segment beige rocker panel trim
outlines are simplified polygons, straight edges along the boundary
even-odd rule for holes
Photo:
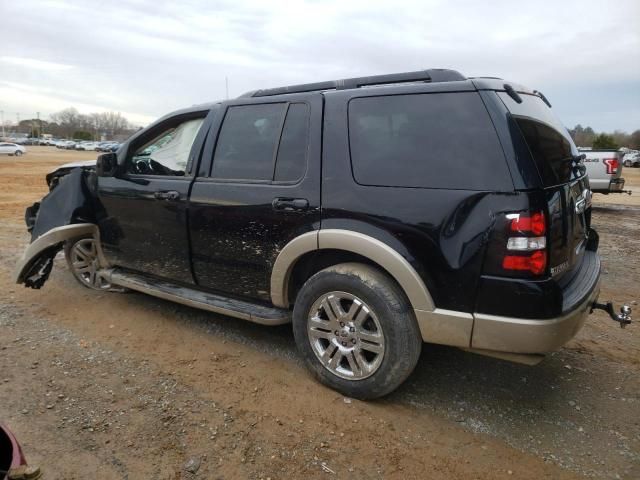
[[[27,246],[21,258],[19,259],[14,272],[14,280],[17,284],[22,282],[25,271],[32,263],[44,250],[71,239],[87,235],[93,235],[97,240],[99,258],[102,265],[106,266],[106,261],[100,247],[99,236],[99,231],[97,225],[88,223],[59,226],[52,229],[37,238],[37,239]]]

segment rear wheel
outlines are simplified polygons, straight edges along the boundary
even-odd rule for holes
[[[111,289],[111,285],[102,278],[98,273],[100,265],[96,240],[92,237],[84,237],[67,242],[64,249],[65,255],[69,268],[76,279],[80,283],[84,286],[96,290],[107,290]]]
[[[375,268],[363,264],[346,263],[327,268],[312,276],[304,285],[297,296],[293,316],[293,326],[296,343],[308,367],[321,382],[348,396],[365,399],[375,398],[388,394],[399,386],[415,368],[421,351],[422,341],[419,329],[410,305],[404,294],[393,280]]]
[[[626,167],[630,167],[632,166],[632,162],[629,160],[627,160],[623,162],[623,165]]]

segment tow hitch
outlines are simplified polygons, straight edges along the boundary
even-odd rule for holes
[[[602,310],[608,313],[611,319],[619,323],[621,328],[625,328],[632,321],[631,317],[632,311],[631,307],[625,304],[620,309],[620,313],[615,313],[613,303],[609,302],[602,304],[595,301],[591,307],[590,313],[597,309]]]

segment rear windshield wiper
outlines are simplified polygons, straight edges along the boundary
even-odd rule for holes
[[[552,105],[543,93],[537,90],[534,90],[533,93],[541,98],[546,105],[550,108],[552,108]]]

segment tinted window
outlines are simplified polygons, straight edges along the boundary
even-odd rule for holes
[[[482,190],[509,190],[513,188],[502,150],[487,112],[478,94],[474,92],[465,92],[356,98],[349,103],[349,133],[354,177],[358,183],[369,185]]]
[[[291,104],[289,107],[282,134],[278,151],[274,180],[279,181],[293,181],[301,179],[305,172],[307,159],[307,150],[309,130],[309,107],[305,104]]]
[[[279,140],[286,104],[262,104],[258,105],[234,106],[229,108],[225,117],[219,136],[214,156],[212,177],[228,179],[269,180],[273,178],[275,150]]]
[[[162,175],[175,175],[180,176],[185,174],[186,167],[194,140],[204,119],[199,118],[185,121],[171,126],[145,140],[143,145],[137,148],[127,162],[127,172],[137,174]]]
[[[573,174],[571,166],[573,158],[578,152],[567,130],[557,118],[549,107],[537,96],[520,94],[523,103],[517,104],[507,93],[502,92],[498,94],[512,114],[526,142],[544,184],[550,186],[568,182]]]

